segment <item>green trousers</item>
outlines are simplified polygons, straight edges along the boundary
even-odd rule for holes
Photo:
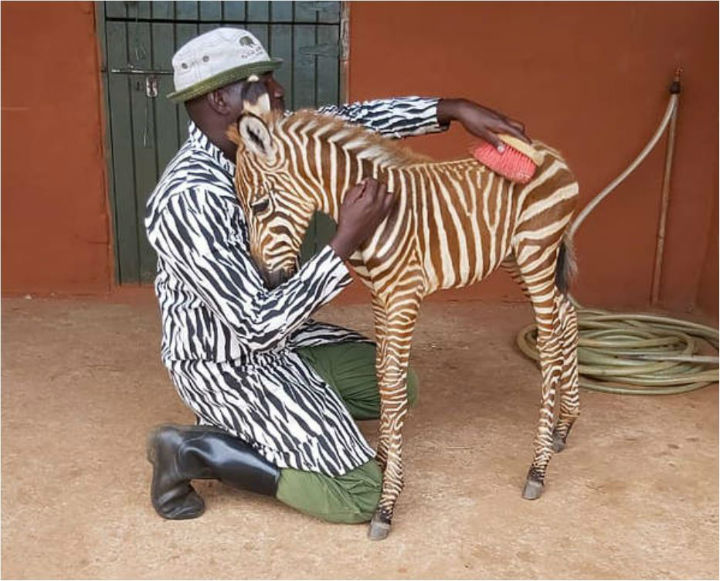
[[[379,501],[382,482],[382,473],[376,462],[372,460],[340,477],[331,477],[323,474],[286,468],[282,469],[276,496],[279,500],[300,511],[330,522],[347,523],[358,523],[370,520]],[[380,401],[375,370],[375,345],[362,343],[343,343],[298,349],[299,353],[340,396],[354,419],[378,419],[380,412]],[[418,386],[417,377],[411,368],[408,374],[408,400],[412,406],[417,400]]]

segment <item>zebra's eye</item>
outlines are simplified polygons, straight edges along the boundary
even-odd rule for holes
[[[251,203],[251,208],[254,214],[262,213],[262,212],[268,209],[269,205],[269,199],[267,197],[252,204]]]

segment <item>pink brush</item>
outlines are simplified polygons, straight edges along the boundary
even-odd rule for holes
[[[505,145],[505,150],[501,154],[494,146],[487,142],[483,142],[472,146],[470,152],[478,161],[493,171],[514,182],[524,184],[528,183],[533,176],[537,168],[542,162],[542,155],[535,150],[532,146],[513,136],[503,134],[498,136]]]

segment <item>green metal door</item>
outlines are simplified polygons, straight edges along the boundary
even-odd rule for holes
[[[338,103],[342,96],[343,54],[341,37],[342,9],[341,2],[233,1],[127,2],[97,2],[96,7],[98,32],[103,56],[102,72],[107,122],[107,160],[115,245],[116,280],[122,284],[151,282],[155,275],[156,257],[146,237],[143,224],[146,201],[167,163],[187,137],[187,116],[183,106],[171,103],[164,97],[173,90],[171,59],[177,49],[194,36],[222,25],[243,27],[255,34],[272,55],[284,59],[284,65],[274,74],[286,91],[286,104],[293,109]],[[316,219],[303,246],[304,259],[312,255],[330,236],[334,228],[333,222],[323,216]]]

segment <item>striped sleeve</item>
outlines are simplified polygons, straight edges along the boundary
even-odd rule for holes
[[[267,290],[247,251],[244,241],[233,232],[230,205],[211,193],[198,188],[174,194],[159,215],[152,230],[148,232],[149,239],[167,269],[173,272],[177,278],[194,290],[200,298],[237,335],[239,340],[255,351],[273,348],[304,323],[315,310],[332,299],[352,281],[347,268],[329,245],[308,262],[287,282],[273,290]]]
[[[337,116],[353,123],[359,124],[384,136],[398,138],[440,132],[446,130],[449,126],[441,126],[437,120],[437,106],[440,98],[412,97],[396,98],[359,102],[338,106],[326,106],[317,110],[322,113]]]

